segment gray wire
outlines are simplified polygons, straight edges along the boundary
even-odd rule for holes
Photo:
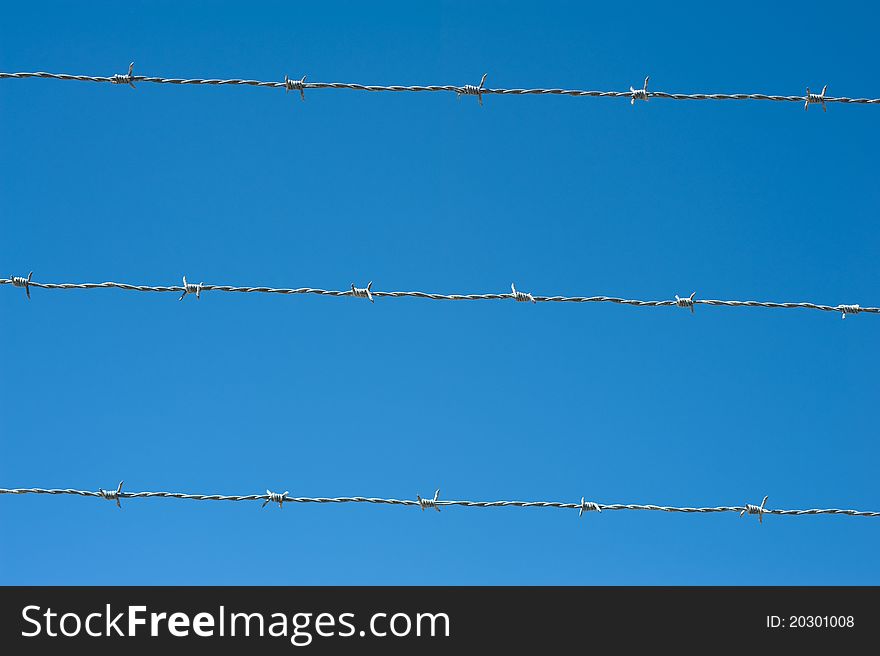
[[[655,511],[685,513],[725,513],[782,515],[791,516],[814,515],[842,515],[858,517],[880,517],[880,512],[845,509],[771,509],[749,504],[741,506],[689,507],[666,506],[650,504],[603,504],[582,500],[578,504],[552,501],[530,501],[502,500],[496,501],[440,500],[436,492],[433,500],[420,498],[416,500],[354,496],[350,497],[293,497],[274,493],[243,495],[197,494],[161,491],[127,492],[121,491],[121,484],[116,490],[103,490],[95,491],[70,489],[18,488],[12,489],[0,488],[0,494],[11,494],[72,495],[101,498],[110,500],[146,498],[165,498],[201,501],[258,501],[284,503],[309,503],[328,504],[361,503],[434,508],[453,506],[460,506],[472,508],[495,508],[504,507],[573,509],[582,511]]]
[[[843,315],[859,313],[880,313],[880,308],[843,304],[833,306],[807,302],[780,302],[745,300],[696,299],[692,296],[673,300],[641,300],[604,296],[543,296],[519,292],[514,289],[511,293],[464,294],[444,294],[415,291],[371,291],[371,298],[398,298],[409,297],[433,300],[464,301],[489,300],[509,300],[539,302],[610,303],[643,307],[679,306],[693,309],[694,305],[796,309],[810,309],[831,312],[839,312]],[[202,292],[214,291],[236,293],[260,293],[293,295],[310,294],[325,296],[366,298],[366,288],[355,288],[344,290],[327,290],[307,287],[295,288],[252,287],[188,283],[184,286],[154,286],[112,282],[90,283],[48,283],[36,282],[29,278],[15,276],[11,278],[0,278],[0,285],[13,285],[25,288],[29,295],[31,287],[53,290],[94,289],[116,288],[128,291],[184,293],[181,299],[189,293],[199,297]]]
[[[177,85],[245,86],[304,91],[314,89],[333,89],[375,92],[451,92],[459,95],[477,95],[482,104],[482,95],[555,95],[575,97],[619,98],[646,100],[652,98],[679,100],[749,100],[804,103],[805,107],[809,104],[838,103],[855,104],[880,104],[880,98],[832,97],[808,92],[804,95],[775,95],[756,93],[672,93],[647,90],[647,81],[644,88],[627,91],[605,91],[550,88],[487,88],[483,86],[485,75],[480,85],[368,85],[356,83],[326,82],[307,82],[303,79],[288,79],[279,82],[242,79],[169,78],[133,75],[131,65],[128,74],[118,74],[111,76],[93,76],[43,72],[0,73],[0,79],[20,79],[33,78],[133,85],[140,82]]]

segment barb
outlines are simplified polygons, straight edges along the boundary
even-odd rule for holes
[[[444,506],[458,506],[472,508],[500,508],[504,507],[579,510],[579,517],[585,510],[608,511],[656,511],[676,513],[720,513],[759,514],[759,520],[764,515],[799,516],[814,515],[842,515],[854,517],[880,517],[880,511],[865,511],[832,508],[820,509],[771,509],[765,507],[766,497],[762,505],[698,507],[683,507],[646,504],[604,504],[582,501],[573,503],[553,501],[507,501],[438,500],[439,489],[432,499],[424,499],[419,496],[415,500],[367,497],[293,497],[268,491],[264,494],[240,495],[196,494],[160,491],[122,492],[121,485],[116,491],[95,491],[70,489],[21,488],[0,488],[0,495],[72,495],[85,497],[125,499],[152,498],[167,498],[181,500],[208,501],[263,501],[263,508],[268,502],[335,504],[360,503],[418,507],[422,509]]]
[[[740,517],[747,513],[750,514],[758,514],[759,523],[762,523],[764,513],[768,512],[765,507],[767,501],[770,495],[765,495],[759,507],[753,504],[746,504],[744,508],[740,513]]]
[[[857,304],[853,305],[839,305],[838,308],[842,313],[842,318],[845,319],[847,314],[856,314],[862,311],[862,308]]]
[[[267,497],[262,506],[263,509],[270,502],[274,503],[278,503],[279,508],[283,508],[283,504],[286,500],[287,502],[288,490],[281,494],[272,492],[267,489],[266,491]]]
[[[373,295],[371,291],[372,281],[369,281],[368,285],[364,288],[357,288],[353,282],[351,285],[351,295],[355,297],[362,298],[367,298],[372,303],[374,302]]]
[[[597,503],[590,501],[586,501],[583,495],[579,507],[579,517],[581,517],[584,512],[593,511],[602,512],[601,507]]]
[[[128,73],[124,75],[122,74],[115,74],[110,78],[110,82],[116,84],[127,84],[133,88],[136,88],[133,82],[133,70],[134,62],[131,62],[129,66]]]
[[[183,277],[183,293],[177,300],[182,301],[187,294],[193,294],[196,296],[197,300],[200,299],[200,294],[203,288],[203,283],[196,284],[188,283],[185,274]]]
[[[636,89],[631,86],[630,85],[631,105],[634,105],[637,99],[643,100],[647,102],[649,96],[648,87],[648,83],[651,76],[646,76],[642,89]]]
[[[675,294],[675,301],[677,306],[682,307],[689,308],[692,314],[694,313],[694,308],[695,300],[695,296],[696,292],[694,292],[688,297],[682,298]]]
[[[827,85],[825,85],[822,90],[821,94],[812,94],[809,87],[806,88],[806,94],[804,108],[806,112],[811,104],[822,104],[823,112],[827,111],[825,94],[827,90]]]
[[[299,80],[289,78],[286,74],[285,76],[285,85],[286,91],[295,90],[299,90],[303,101],[305,100],[304,93],[305,83],[306,77],[305,75]]]
[[[124,481],[120,481],[116,490],[104,490],[103,488],[99,488],[98,493],[104,499],[116,501],[117,507],[121,509],[120,496],[122,493],[122,488]]]
[[[484,73],[479,84],[480,85],[465,85],[458,94],[459,99],[461,95],[476,95],[480,106],[483,106],[482,94],[486,92],[484,85],[488,73]]]
[[[512,293],[446,294],[416,291],[372,291],[372,281],[364,288],[358,288],[352,283],[350,290],[327,290],[307,287],[295,288],[252,287],[187,283],[184,277],[184,286],[153,286],[114,282],[88,283],[46,283],[33,281],[29,275],[27,279],[20,277],[0,278],[0,285],[11,285],[25,288],[30,299],[30,288],[53,290],[118,289],[128,291],[182,293],[181,299],[188,294],[195,294],[198,299],[202,291],[214,291],[234,293],[260,293],[290,295],[312,294],[321,296],[366,298],[372,302],[377,298],[418,298],[430,300],[457,301],[513,300],[540,303],[608,303],[641,307],[687,307],[693,311],[695,305],[789,309],[808,309],[846,314],[866,313],[879,314],[880,307],[868,307],[857,305],[824,305],[811,302],[783,302],[740,300],[696,299],[694,293],[689,297],[683,298],[676,296],[670,300],[643,300],[604,296],[545,296],[520,292],[512,284]]]
[[[824,108],[826,103],[863,104],[869,105],[880,104],[880,98],[832,97],[807,91],[807,95],[776,95],[756,93],[676,93],[647,90],[648,77],[640,90],[630,87],[630,91],[608,91],[554,88],[488,88],[484,86],[486,74],[478,85],[369,85],[358,83],[324,82],[306,82],[304,77],[300,80],[268,81],[241,79],[170,78],[133,75],[131,66],[128,75],[116,75],[107,77],[44,72],[0,72],[0,79],[18,79],[37,78],[59,80],[104,83],[126,83],[132,86],[137,82],[178,85],[245,86],[291,90],[320,89],[350,90],[373,92],[449,92],[459,95],[476,95],[482,106],[482,96],[486,94],[507,95],[553,95],[575,97],[620,98],[629,99],[632,105],[638,99],[659,98],[673,100],[715,100],[797,102],[806,105],[820,103]]]
[[[517,290],[514,283],[511,283],[511,289],[512,291],[511,296],[518,302],[528,302],[535,303],[536,301],[531,293],[526,293],[518,291]]]
[[[434,508],[438,512],[440,512],[440,509],[438,505],[439,487],[435,492],[435,493],[432,499],[424,499],[419,495],[417,495],[417,501],[423,511],[429,508]]]
[[[13,286],[20,287],[24,287],[26,294],[27,298],[30,299],[30,285],[32,278],[33,271],[32,270],[26,278],[18,276],[11,276],[9,281]]]

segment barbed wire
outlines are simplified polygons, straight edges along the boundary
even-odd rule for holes
[[[629,87],[629,91],[607,91],[549,88],[492,88],[484,86],[488,74],[483,75],[479,84],[449,85],[368,85],[357,83],[325,82],[308,82],[305,75],[298,79],[285,76],[284,81],[264,81],[244,79],[171,78],[133,75],[133,61],[126,74],[116,74],[109,76],[95,76],[42,72],[0,73],[0,79],[15,79],[38,78],[58,80],[121,84],[136,88],[135,82],[177,85],[246,86],[298,91],[304,101],[305,90],[320,89],[351,90],[373,92],[449,92],[459,95],[474,95],[482,106],[484,95],[554,95],[574,97],[627,98],[634,105],[636,100],[646,101],[652,98],[679,100],[748,100],[803,103],[805,111],[812,104],[821,104],[824,112],[827,103],[864,104],[880,104],[880,98],[859,98],[826,96],[827,84],[819,94],[812,92],[807,86],[805,95],[776,95],[757,93],[675,93],[648,90],[649,76],[640,88]]]
[[[610,303],[642,307],[678,306],[693,311],[696,305],[793,309],[810,309],[831,312],[840,312],[844,319],[848,314],[869,313],[880,313],[880,308],[853,304],[824,305],[810,302],[781,302],[742,300],[698,299],[695,292],[687,297],[679,297],[669,300],[642,300],[603,296],[544,296],[518,291],[513,283],[509,293],[459,294],[445,294],[416,291],[380,291],[372,289],[372,280],[362,289],[352,284],[349,290],[328,290],[306,287],[294,288],[252,287],[188,283],[184,275],[182,285],[160,286],[141,285],[113,282],[89,283],[46,283],[34,281],[31,272],[27,277],[15,276],[0,279],[0,285],[11,285],[24,288],[28,299],[32,287],[51,290],[96,289],[114,288],[128,291],[181,293],[179,301],[192,294],[199,300],[202,293],[213,291],[236,293],[259,293],[292,295],[309,294],[324,296],[365,298],[372,303],[377,298],[400,298],[409,297],[433,300],[462,301],[497,300],[514,300],[518,302],[540,303],[547,302],[593,303]]]
[[[417,507],[422,510],[433,509],[439,512],[442,507],[459,506],[471,508],[499,508],[503,507],[572,509],[579,511],[579,516],[591,511],[600,513],[606,511],[656,511],[682,513],[733,513],[756,515],[761,523],[764,515],[802,516],[807,515],[841,515],[857,517],[880,517],[880,512],[830,508],[822,509],[772,509],[766,507],[767,495],[760,504],[747,504],[740,506],[683,507],[648,504],[605,504],[587,500],[583,497],[577,502],[500,500],[496,501],[449,500],[439,498],[439,489],[435,491],[433,498],[423,498],[419,494],[415,500],[356,496],[348,497],[291,497],[288,491],[277,493],[267,490],[265,494],[236,495],[196,494],[160,491],[126,492],[122,490],[123,481],[114,489],[106,490],[101,488],[97,491],[69,489],[19,488],[10,489],[0,488],[0,495],[6,494],[71,495],[100,498],[113,501],[121,508],[120,499],[161,498],[200,501],[263,501],[262,508],[271,503],[277,503],[281,508],[286,503],[307,503],[330,504],[362,503]]]

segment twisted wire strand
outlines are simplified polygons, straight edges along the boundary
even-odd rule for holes
[[[120,491],[112,495],[112,499],[164,498],[200,501],[258,501],[276,503],[306,503],[331,504],[362,503],[417,507],[423,509],[427,507],[459,506],[471,508],[499,508],[503,507],[571,509],[582,511],[585,502],[531,501],[505,500],[492,501],[448,500],[423,498],[417,500],[355,496],[343,497],[296,497],[274,493],[241,495],[200,494],[160,491],[127,492]],[[650,504],[606,504],[590,502],[590,509],[601,511],[655,511],[679,513],[754,513],[756,506],[681,507]],[[779,509],[763,508],[762,513],[769,515],[800,516],[809,515],[841,515],[857,517],[880,517],[880,511],[865,511],[832,508],[818,509]],[[0,494],[74,495],[84,497],[109,498],[106,491],[96,491],[61,488],[56,489],[34,488],[0,488]]]
[[[776,302],[768,301],[701,299],[642,300],[603,296],[542,296],[516,291],[514,286],[514,291],[507,293],[463,294],[445,294],[416,291],[370,291],[373,298],[400,298],[409,297],[433,300],[463,301],[525,299],[534,302],[610,303],[640,307],[686,307],[682,304],[685,300],[689,309],[693,305],[790,309],[808,309],[840,313],[844,316],[856,313],[880,313],[880,307],[863,306],[850,304],[826,305],[809,302]],[[353,287],[347,290],[327,290],[307,287],[295,288],[253,287],[203,284],[195,285],[152,286],[113,282],[89,283],[43,283],[30,279],[27,288],[38,288],[51,290],[96,289],[114,288],[128,291],[155,292],[192,293],[198,297],[204,292],[213,291],[236,293],[259,293],[292,295],[305,294],[339,297],[363,297],[366,293],[365,289]],[[22,286],[23,277],[0,278],[0,285]]]
[[[15,79],[38,78],[58,80],[119,84],[121,80],[128,84],[138,82],[179,85],[238,86],[305,90],[316,89],[329,89],[377,92],[450,92],[459,95],[554,95],[574,97],[620,98],[632,99],[634,91],[606,91],[551,88],[484,88],[469,84],[463,85],[368,85],[356,83],[328,82],[307,82],[303,79],[293,81],[294,86],[288,81],[263,81],[247,79],[223,79],[173,78],[133,75],[130,68],[128,75],[94,76],[44,72],[0,72],[0,79]],[[745,100],[807,103],[818,94],[796,95],[777,95],[758,93],[673,93],[638,89],[639,98],[658,98],[674,100]],[[861,98],[822,96],[824,103],[867,104],[880,104],[880,98]],[[480,94],[475,94],[474,89],[479,89]]]

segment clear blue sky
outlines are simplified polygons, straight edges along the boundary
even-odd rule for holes
[[[511,283],[536,294],[607,294],[659,300],[696,290],[700,297],[877,304],[879,108],[836,104],[806,112],[797,103],[652,101],[488,96],[483,103],[449,94],[380,94],[309,90],[304,101],[278,90],[0,80],[0,258],[4,276],[28,274],[41,281],[203,282],[340,289],[374,280],[374,289],[505,293]],[[636,308],[603,305],[467,303],[204,293],[201,299],[110,290],[31,293],[0,287],[0,486],[98,488],[125,480],[127,489],[247,494],[269,489],[305,496],[369,495],[408,498],[440,488],[444,498],[632,502],[678,505],[740,505],[770,494],[769,507],[877,509],[877,439],[870,418],[878,398],[878,318],[792,310]],[[876,10],[867,3],[751,3],[729,10],[700,3],[440,3],[282,3],[175,3],[4,3],[0,32],[0,70],[123,74],[130,60],[141,75],[342,81],[384,84],[474,84],[488,71],[488,86],[626,90],[650,73],[653,90],[798,94],[829,84],[829,95],[880,96],[876,72]],[[880,584],[880,520],[840,517],[768,518],[635,513],[448,508],[439,514],[397,507],[231,504],[154,500],[105,501],[72,497],[0,497],[0,582],[8,584]]]

